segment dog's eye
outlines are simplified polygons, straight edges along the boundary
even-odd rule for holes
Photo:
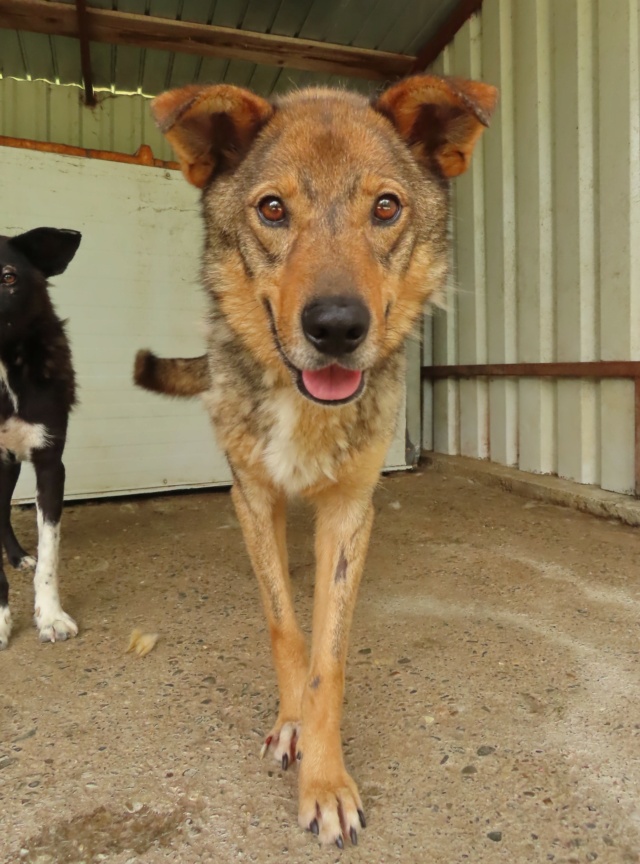
[[[260,200],[257,207],[259,215],[263,222],[273,225],[279,225],[283,224],[286,218],[287,214],[283,201],[279,198],[275,196],[267,196]]]
[[[17,275],[14,272],[8,271],[2,274],[2,278],[1,280],[3,285],[12,285],[16,283],[17,279]]]
[[[400,201],[397,196],[390,194],[379,196],[374,205],[373,216],[375,221],[389,224],[397,219],[402,209]]]

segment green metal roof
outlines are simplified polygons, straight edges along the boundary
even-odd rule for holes
[[[458,4],[458,0],[89,0],[88,9],[98,8],[218,26],[414,56],[431,39]],[[249,87],[264,96],[284,90],[313,83],[328,84],[343,83],[367,90],[372,85],[365,80],[258,64],[243,60],[230,60],[136,47],[91,42],[91,63],[94,87],[116,93],[140,93],[151,96],[166,89],[191,83],[225,82]],[[0,29],[0,72],[2,76],[28,80],[41,79],[60,84],[82,84],[79,40],[65,36]],[[62,0],[73,7],[73,0]]]

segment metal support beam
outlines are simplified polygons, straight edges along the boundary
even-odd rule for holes
[[[96,100],[93,87],[90,50],[89,29],[86,0],[76,0],[77,25],[78,37],[80,44],[81,67],[85,94],[85,104],[91,107],[95,106]]]
[[[412,73],[424,71],[433,63],[444,49],[454,38],[457,33],[471,16],[480,11],[483,0],[461,0],[457,6],[443,24],[435,35],[426,44],[416,57],[411,69]]]

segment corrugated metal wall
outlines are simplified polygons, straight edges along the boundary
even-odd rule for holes
[[[120,152],[132,155],[143,144],[149,144],[156,158],[166,160],[175,159],[170,147],[155,126],[149,107],[150,99],[139,95],[114,95],[104,92],[97,93],[98,105],[94,108],[88,108],[82,103],[83,90],[75,86],[62,86],[40,81],[20,81],[9,78],[0,79],[0,135]]]
[[[640,359],[640,127],[639,0],[485,0],[481,15],[470,20],[439,59],[435,71],[485,79],[501,88],[501,104],[468,172],[454,186],[454,273],[446,312],[437,311],[425,324],[425,364],[466,364]],[[485,459],[535,472],[548,473],[628,494],[634,489],[634,383],[623,380],[523,380],[445,380],[425,385],[424,444],[427,449]]]

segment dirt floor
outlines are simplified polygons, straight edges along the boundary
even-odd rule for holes
[[[276,712],[275,682],[258,594],[227,492],[69,506],[64,519],[61,575],[64,606],[82,628],[75,641],[41,646],[31,623],[32,589],[25,574],[10,572],[15,635],[0,659],[0,861],[34,864],[245,862],[461,862],[640,862],[640,691],[639,686],[640,530],[561,508],[533,502],[453,476],[425,469],[416,474],[383,479],[377,497],[377,522],[353,629],[343,726],[347,763],[360,786],[369,824],[357,847],[321,849],[296,823],[296,772],[259,759],[260,746]],[[308,621],[312,594],[311,516],[305,509],[293,508],[290,521],[292,573],[299,609]],[[124,653],[133,627],[161,634],[156,648],[146,658]],[[16,533],[35,547],[34,511],[25,509],[15,513]]]

